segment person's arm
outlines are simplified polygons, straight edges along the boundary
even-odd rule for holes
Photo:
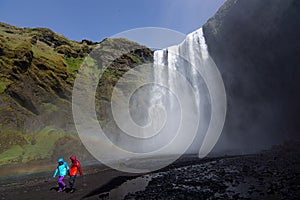
[[[78,160],[77,167],[80,173],[80,176],[82,176],[83,172],[82,174],[82,170],[80,162]]]
[[[65,161],[65,167],[67,171],[67,175],[71,174],[70,173],[70,169],[67,163]]]
[[[57,167],[53,175],[53,178],[55,178],[58,172],[58,168]]]

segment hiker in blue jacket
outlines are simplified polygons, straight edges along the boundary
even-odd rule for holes
[[[66,186],[66,185],[63,180],[64,180],[65,176],[69,174],[69,167],[67,163],[65,162],[63,158],[59,158],[58,161],[58,165],[53,175],[53,178],[55,178],[58,172],[58,186],[59,184],[58,192],[60,192],[64,190],[65,190]]]

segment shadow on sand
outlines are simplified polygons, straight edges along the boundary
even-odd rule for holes
[[[115,178],[114,178],[106,184],[101,187],[94,190],[90,192],[81,198],[84,198],[82,199],[89,197],[97,195],[103,196],[103,195],[105,196],[109,195],[108,192],[113,189],[121,185],[125,182],[129,180],[134,179],[140,176],[120,176]]]
[[[48,190],[52,191],[53,190],[57,192],[58,192],[59,188],[60,187],[52,187]],[[70,188],[65,188],[62,192],[70,193],[72,189]],[[75,188],[74,191],[76,191]]]

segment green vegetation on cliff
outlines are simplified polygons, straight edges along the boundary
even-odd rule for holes
[[[77,136],[72,116],[72,107],[71,103],[72,89],[78,71],[82,65],[92,67],[87,75],[97,74],[102,66],[108,66],[99,84],[96,96],[97,102],[97,112],[101,123],[109,123],[109,101],[113,87],[121,76],[134,66],[147,62],[151,62],[153,52],[145,47],[125,39],[107,39],[99,43],[83,40],[79,42],[70,40],[46,28],[22,28],[13,26],[0,22],[0,128],[0,165],[23,163],[29,163],[33,161],[45,161],[50,162],[57,159],[58,153],[61,156],[71,154],[75,152],[82,158],[90,158]],[[97,46],[98,50],[88,56]],[[137,50],[131,52],[132,48]]]
[[[78,140],[78,138],[71,134],[66,133],[62,130],[57,129],[54,127],[46,127],[36,133],[32,134],[25,134],[21,132],[13,131],[9,131],[1,132],[1,144],[0,144],[2,151],[0,155],[0,166],[5,164],[22,163],[26,163],[34,160],[38,160],[49,159],[51,158],[56,147],[56,143],[62,138],[69,137],[75,140]]]

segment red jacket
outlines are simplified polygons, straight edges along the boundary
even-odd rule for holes
[[[76,156],[71,156],[70,158],[72,162],[72,164],[70,168],[70,176],[74,176],[78,174],[78,170],[79,172],[82,177],[82,169],[80,163],[76,158]]]

